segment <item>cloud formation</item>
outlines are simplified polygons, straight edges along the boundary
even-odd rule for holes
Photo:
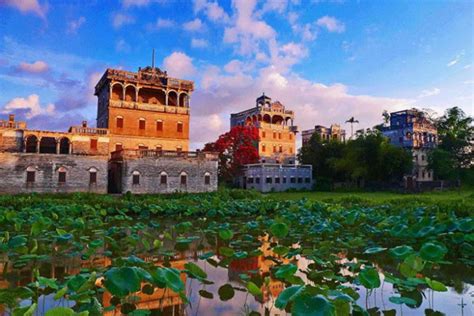
[[[345,31],[345,27],[344,23],[340,22],[340,21],[333,17],[328,16],[324,16],[320,18],[316,21],[317,25],[325,28],[330,32],[332,32],[341,33]]]
[[[5,104],[4,108],[3,113],[24,112],[27,119],[31,119],[37,116],[42,115],[53,115],[55,110],[54,104],[49,104],[44,107],[40,106],[40,97],[36,94],[32,94],[25,98],[19,97],[11,100]]]
[[[199,18],[197,18],[193,20],[185,23],[183,25],[183,29],[190,32],[195,32],[203,29],[204,28],[204,24],[202,22]]]
[[[48,64],[43,61],[39,60],[32,63],[22,62],[18,65],[17,69],[22,72],[35,74],[47,72],[49,68]]]
[[[437,95],[440,94],[441,90],[438,88],[434,88],[432,89],[428,89],[422,90],[418,98],[424,98]]]
[[[77,34],[78,29],[86,22],[86,18],[83,16],[82,16],[77,19],[69,22],[68,23],[67,33],[70,34]]]
[[[188,77],[193,76],[196,71],[195,67],[194,67],[192,62],[192,58],[182,52],[174,52],[165,58],[163,62],[164,69],[172,76],[178,78],[184,78]]]
[[[3,5],[7,5],[13,7],[23,13],[32,13],[42,18],[45,18],[48,8],[46,4],[41,5],[38,1],[39,0],[1,0],[0,2],[0,6]]]
[[[114,13],[112,17],[112,23],[113,27],[117,29],[125,25],[131,24],[135,23],[135,19],[133,16],[125,14],[126,13]]]
[[[192,38],[191,42],[191,46],[194,48],[204,48],[208,47],[209,44],[207,40],[203,39]]]

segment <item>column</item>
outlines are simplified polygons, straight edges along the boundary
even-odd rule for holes
[[[57,138],[56,141],[56,154],[59,154],[60,153],[60,139],[58,140]]]
[[[165,91],[165,105],[168,106],[168,91]]]
[[[177,95],[177,107],[181,106],[180,105],[180,93],[178,90]]]
[[[38,137],[37,140],[37,144],[36,153],[40,153],[40,149],[41,137]]]
[[[136,91],[135,95],[136,93],[135,102],[138,102],[138,98],[139,92],[138,94],[139,89],[138,85],[135,89],[135,93]]]

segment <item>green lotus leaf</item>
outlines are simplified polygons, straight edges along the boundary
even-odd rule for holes
[[[284,223],[275,223],[271,225],[270,230],[273,235],[278,238],[282,238],[286,237],[289,231],[289,230],[288,226]]]
[[[429,279],[430,278],[425,278],[426,282],[430,288],[434,290],[435,291],[440,292],[444,292],[448,291],[447,287],[442,283],[438,281]]]
[[[260,298],[263,294],[261,290],[256,284],[251,281],[249,281],[246,286],[247,289],[249,293],[255,296],[260,296]]]
[[[362,285],[368,289],[374,289],[380,287],[381,283],[380,279],[379,274],[375,268],[369,267],[365,267],[359,274],[359,280]]]
[[[203,271],[201,267],[192,262],[189,262],[185,264],[184,267],[189,273],[190,274],[195,277],[204,279],[207,278],[207,273],[204,271]]]
[[[371,247],[373,248],[369,248],[364,251],[364,254],[373,254],[382,252],[386,250],[388,248],[378,247]]]
[[[308,294],[302,294],[296,296],[293,302],[292,309],[292,316],[335,316],[335,308],[333,304],[327,299],[321,295],[312,296]]]
[[[401,245],[390,249],[389,252],[392,256],[398,259],[403,259],[414,252],[413,248],[410,246],[405,245]]]
[[[275,307],[280,308],[278,309],[284,310],[289,302],[293,300],[295,296],[296,296],[304,286],[298,285],[294,286],[291,286],[284,289],[279,295],[275,302]]]
[[[395,304],[400,305],[404,304],[410,306],[410,305],[413,306],[417,304],[417,302],[413,299],[406,297],[397,297],[391,296],[393,297],[389,297],[389,301]]]
[[[282,265],[277,269],[275,273],[275,277],[280,279],[284,279],[293,275],[297,270],[298,269],[296,265],[292,264],[285,264],[287,265]]]
[[[435,262],[442,260],[448,251],[446,247],[443,244],[435,242],[428,242],[424,244],[423,245],[420,250],[420,256],[425,260]]]
[[[218,292],[219,298],[223,301],[227,301],[233,298],[235,293],[234,288],[229,284],[224,284],[223,286],[219,287]]]
[[[223,229],[219,230],[219,237],[224,240],[228,240],[232,239],[233,235],[234,235],[232,231],[228,229]]]
[[[124,267],[118,268],[114,267],[107,271],[104,275],[105,280],[104,284],[106,288],[112,295],[120,297],[124,297],[131,293],[135,292],[140,291],[141,279],[135,268],[129,267]]]

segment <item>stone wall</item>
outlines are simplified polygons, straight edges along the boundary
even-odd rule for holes
[[[16,152],[21,151],[22,147],[23,137],[23,131],[21,130],[9,129],[0,129],[0,151],[12,152]]]
[[[261,192],[284,191],[291,189],[300,190],[311,190],[313,186],[312,175],[312,165],[294,165],[272,164],[265,164],[260,164],[246,165],[243,171],[243,176],[239,179],[241,188],[254,189]]]
[[[10,194],[35,192],[44,193],[77,192],[84,192],[107,193],[107,170],[108,156],[102,156],[60,155],[52,154],[16,153],[0,152],[0,194],[6,193]],[[90,169],[94,167],[97,171],[96,184],[90,184]],[[58,179],[60,167],[66,171],[66,183],[59,183]],[[27,169],[35,171],[35,178],[33,183],[27,183]]]
[[[112,164],[121,164],[122,168],[118,167],[114,169],[121,171],[121,189],[122,193],[128,192],[142,194],[163,193],[188,192],[209,192],[217,190],[218,183],[217,172],[218,161],[203,158],[169,157],[143,157],[141,158],[125,158],[120,162],[112,162]],[[187,185],[181,185],[181,176],[185,172],[187,176]],[[161,176],[163,172],[167,174],[167,184],[161,184]],[[133,176],[134,172],[139,175],[139,184],[133,184]],[[205,176],[207,172],[210,177],[210,183],[205,185]]]

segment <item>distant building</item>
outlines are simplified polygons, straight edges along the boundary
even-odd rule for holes
[[[310,165],[296,165],[296,135],[298,128],[294,124],[294,112],[286,109],[284,105],[278,101],[274,101],[269,97],[264,94],[257,98],[255,107],[249,109],[235,114],[231,114],[231,127],[238,126],[253,126],[257,128],[259,133],[259,140],[257,146],[260,159],[260,163],[246,165],[243,169],[241,177],[238,180],[240,187],[244,188],[255,189],[262,192],[277,191],[284,191],[290,189],[311,189],[313,184],[312,177],[312,170]]]
[[[256,106],[249,109],[238,113],[231,114],[231,127],[238,126],[253,126],[258,128],[260,140],[257,145],[259,155],[261,158],[261,162],[286,163],[294,163],[296,150],[296,135],[298,128],[294,124],[294,112],[286,109],[284,105],[277,101],[272,102],[272,98],[263,95],[256,99]]]
[[[336,124],[333,124],[328,128],[320,125],[316,125],[314,129],[302,131],[302,144],[304,145],[308,143],[311,138],[314,134],[320,135],[321,140],[326,141],[332,140],[336,140],[340,142],[345,142],[345,138],[346,134],[344,129],[341,129],[340,125]]]
[[[413,155],[414,167],[412,176],[414,181],[433,181],[433,172],[428,169],[428,163],[427,158],[429,151],[437,146],[438,140],[437,130],[433,122],[427,117],[425,113],[416,109],[412,109],[390,113],[390,126],[384,128],[382,132],[385,136],[389,138],[391,144],[400,147],[405,148],[411,151]]]
[[[197,152],[189,152],[189,99],[194,87],[193,82],[169,77],[166,72],[154,67],[147,67],[134,72],[112,69],[107,69],[95,88],[95,94],[98,98],[97,128],[90,128],[85,121],[79,126],[73,126],[66,132],[59,132],[27,129],[26,122],[17,122],[12,114],[8,120],[0,120],[0,179],[0,193],[53,192],[69,192],[124,193],[128,191],[138,193],[202,192],[217,190],[217,158],[213,153]]]

